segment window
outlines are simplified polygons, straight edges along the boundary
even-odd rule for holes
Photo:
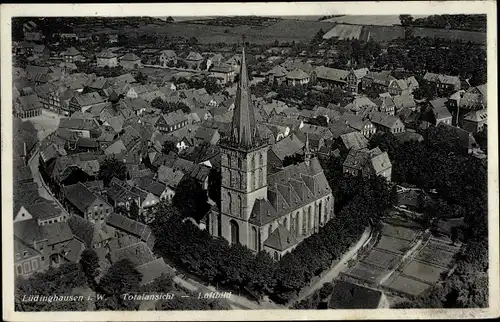
[[[252,237],[253,245],[253,249],[258,250],[258,233],[256,228],[254,227],[252,227]]]
[[[286,217],[285,216],[283,223],[283,224],[288,230],[288,222]]]
[[[34,271],[38,269],[38,262],[36,260],[32,260],[31,262],[32,266],[32,270]]]
[[[23,266],[25,273],[29,273],[31,271],[31,267],[30,262],[25,262],[23,265]]]
[[[278,252],[275,251],[274,254],[274,260],[278,261],[279,260],[279,256]]]
[[[41,258],[41,261],[45,261],[43,260],[45,259],[43,255]]]
[[[268,239],[270,235],[271,237],[272,231],[273,233],[272,225],[273,224],[269,224],[268,231]]]
[[[22,270],[22,266],[20,265],[18,265],[16,266],[17,270],[17,275],[22,275],[23,271]]]
[[[15,256],[16,260],[20,260],[21,258],[21,257],[20,253],[16,253]]]
[[[238,224],[235,220],[231,220],[230,223],[231,243],[234,244],[238,244],[239,242],[239,228]]]
[[[312,216],[312,207],[310,206],[308,210],[308,217],[309,225],[309,229],[312,229],[313,225]]]

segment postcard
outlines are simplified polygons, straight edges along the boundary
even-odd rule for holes
[[[272,320],[481,318],[500,316],[498,185],[497,60],[496,9],[493,1],[299,3],[52,4],[6,5],[1,6],[3,291],[4,319],[10,321]]]

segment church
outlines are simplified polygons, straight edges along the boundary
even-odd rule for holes
[[[245,57],[245,53],[243,48],[239,81],[235,101],[235,106],[231,128],[231,134],[220,142],[221,152],[221,211],[211,213],[206,227],[213,236],[222,236],[232,244],[239,243],[256,252],[266,249],[276,261],[292,250],[303,240],[315,232],[333,217],[333,208],[334,202],[331,190],[318,159],[310,155],[307,141],[305,160],[301,163],[287,166],[272,174],[268,174],[267,155],[270,146],[268,142],[259,136],[251,96]]]

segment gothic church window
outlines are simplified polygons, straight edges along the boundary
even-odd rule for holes
[[[283,223],[283,224],[288,230],[288,222],[286,217],[285,216]]]
[[[239,242],[239,227],[238,223],[234,220],[231,220],[230,223],[230,239],[232,244],[238,244]]]
[[[253,249],[258,250],[258,236],[257,229],[254,227],[252,227],[252,235]]]

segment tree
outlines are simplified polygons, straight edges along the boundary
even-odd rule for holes
[[[176,146],[172,141],[166,140],[164,144],[163,145],[162,153],[166,154],[167,155],[171,152],[175,152],[175,154],[178,150]]]
[[[136,75],[135,78],[137,81],[144,85],[147,84],[149,76],[139,71]]]
[[[325,299],[332,293],[334,288],[334,284],[327,282],[320,288],[319,292],[320,298],[324,300]]]
[[[104,181],[104,185],[108,187],[113,177],[115,177],[121,180],[125,180],[127,171],[125,164],[120,160],[119,160],[113,156],[111,157],[106,157],[100,165],[98,177]]]
[[[166,20],[166,22],[171,23],[173,23],[175,21],[170,15]]]
[[[289,156],[285,156],[284,160],[283,161],[283,167],[286,167],[293,164],[298,164],[302,162],[304,162],[304,155],[302,154],[296,153],[296,154]]]
[[[173,206],[179,209],[181,213],[184,217],[191,217],[197,220],[201,219],[206,214],[210,208],[209,204],[207,202],[207,194],[198,181],[186,174],[177,187],[176,192],[172,200]]]
[[[128,259],[123,259],[111,265],[111,266],[99,282],[99,289],[106,295],[106,299],[100,304],[104,308],[113,310],[122,309],[136,309],[139,304],[125,298],[124,295],[139,291],[142,275],[134,268],[134,264]]]
[[[399,146],[399,142],[395,136],[389,132],[378,132],[374,135],[373,135],[369,142],[369,148],[372,149],[379,147],[383,152],[387,152],[391,160],[395,159],[394,158],[395,152],[398,146]]]
[[[91,249],[85,249],[81,255],[80,264],[83,271],[87,277],[91,286],[95,289],[95,279],[99,274],[99,259],[95,250]]]
[[[411,25],[413,21],[413,17],[411,15],[401,14],[403,15],[399,15],[399,19],[401,23],[402,26],[409,26]]]

